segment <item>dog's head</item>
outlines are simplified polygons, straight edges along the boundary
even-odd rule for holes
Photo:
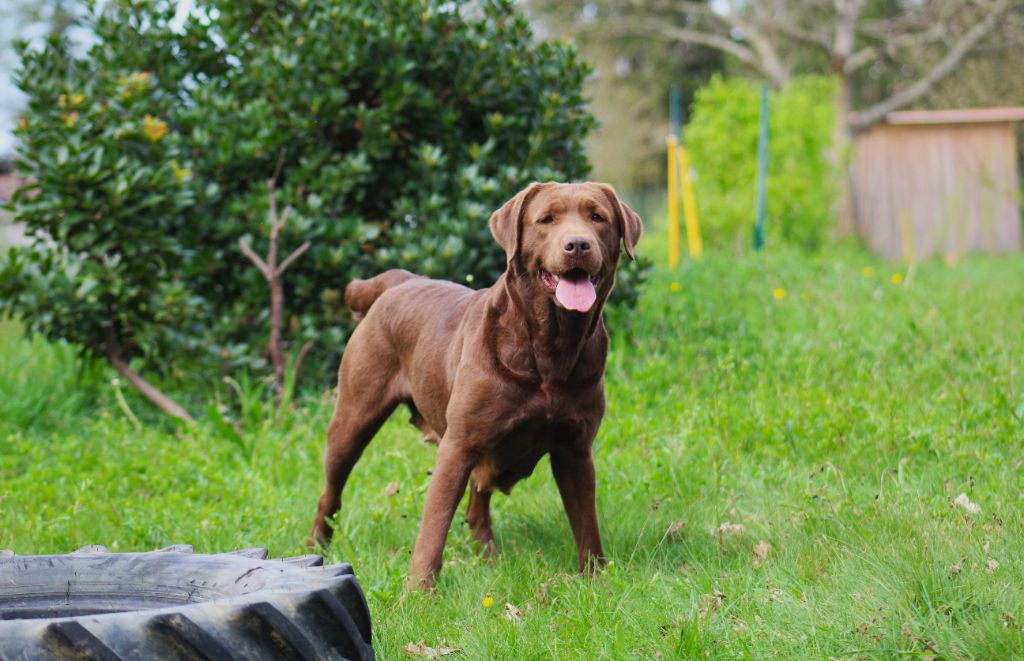
[[[510,270],[528,278],[531,289],[551,297],[561,308],[582,313],[590,312],[598,298],[603,299],[611,291],[622,245],[629,258],[634,259],[634,249],[642,233],[642,222],[639,216],[621,200],[610,185],[589,182],[573,184],[534,183],[516,195],[490,217],[490,228],[493,236],[506,252]]]

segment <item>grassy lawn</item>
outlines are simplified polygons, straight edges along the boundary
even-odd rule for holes
[[[485,659],[767,658],[1013,658],[1024,654],[1024,539],[1021,516],[1024,452],[1024,258],[984,258],[922,265],[896,285],[892,268],[854,251],[835,250],[813,257],[783,252],[737,257],[721,254],[652,277],[636,315],[614,321],[608,376],[609,409],[597,446],[600,521],[611,565],[593,580],[577,576],[571,535],[546,462],[508,498],[496,497],[494,519],[500,554],[492,562],[477,558],[460,518],[450,537],[437,594],[408,594],[402,589],[434,453],[397,414],[368,449],[349,484],[331,559],[353,562],[369,599],[380,658],[399,658],[410,641],[459,649],[450,658]],[[24,339],[15,323],[0,325],[0,546],[24,554],[67,552],[90,542],[127,552],[192,542],[199,553],[267,545],[273,555],[301,554],[321,484],[320,463],[331,393],[277,414],[261,405],[248,385],[201,383],[241,420],[242,445],[203,423],[187,431],[152,417],[131,392],[121,404],[107,370],[80,365],[69,348]]]

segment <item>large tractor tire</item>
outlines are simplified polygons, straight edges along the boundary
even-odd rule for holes
[[[326,566],[316,554],[268,561],[266,548],[213,555],[192,554],[192,546],[179,545],[149,553],[113,553],[93,545],[66,555],[19,556],[0,550],[0,660],[83,659],[106,661],[137,659],[297,659],[374,659],[367,602],[349,564]]]

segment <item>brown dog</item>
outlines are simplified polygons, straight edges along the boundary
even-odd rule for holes
[[[444,544],[458,503],[471,481],[467,518],[473,536],[487,554],[494,549],[489,500],[495,487],[506,493],[548,453],[578,550],[580,572],[604,561],[597,520],[592,445],[606,408],[603,377],[608,343],[601,310],[614,284],[621,243],[630,259],[642,231],[642,221],[606,184],[533,184],[506,203],[490,219],[490,232],[507,253],[507,270],[492,287],[477,291],[395,270],[347,285],[344,299],[355,314],[366,314],[349,341],[340,366],[337,403],[329,428],[325,464],[326,482],[312,531],[313,540],[326,546],[333,531],[327,521],[339,508],[342,489],[361,453],[397,405],[404,402],[412,412],[412,422],[439,446],[409,573],[416,585],[430,588],[441,568]]]

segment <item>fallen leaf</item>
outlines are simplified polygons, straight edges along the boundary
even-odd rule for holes
[[[979,505],[970,501],[966,493],[961,493],[952,501],[959,506],[968,512],[975,514],[980,513],[981,509]]]
[[[745,532],[745,528],[743,524],[729,522],[725,522],[716,528],[709,529],[709,534],[713,536],[720,536],[720,537],[743,534]]]
[[[505,606],[504,617],[507,620],[513,622],[519,622],[522,618],[522,614],[520,610],[511,603],[506,602]]]
[[[678,542],[685,539],[685,531],[686,521],[680,520],[671,522],[664,536],[671,541]]]
[[[390,482],[385,488],[384,490],[387,495],[396,495],[399,491],[398,482]]]
[[[999,567],[999,562],[993,558],[989,558],[986,564],[986,568],[988,572],[992,572]]]
[[[402,650],[407,654],[413,656],[419,656],[428,659],[435,659],[439,657],[456,653],[460,651],[458,648],[453,648],[442,645],[438,647],[431,647],[426,645],[424,639],[416,643],[409,642]]]
[[[701,596],[701,606],[699,614],[700,619],[704,619],[708,615],[717,612],[722,606],[726,595],[720,591],[716,590],[713,594],[706,594]]]
[[[760,567],[767,559],[768,555],[772,548],[771,544],[763,540],[761,540],[753,546],[754,562],[755,567]]]

